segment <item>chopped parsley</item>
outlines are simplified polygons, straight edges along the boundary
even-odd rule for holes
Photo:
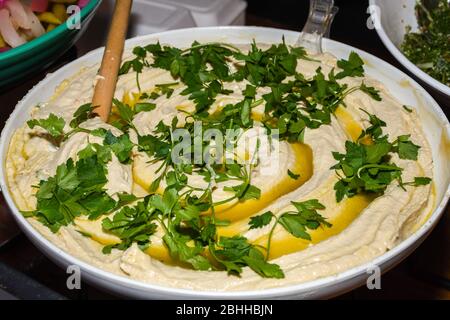
[[[404,105],[402,106],[405,111],[409,113],[412,113],[413,111],[413,109],[406,105]]]
[[[413,183],[406,183],[402,182],[402,173],[403,169],[392,162],[392,154],[397,153],[400,159],[413,160],[417,160],[419,147],[412,142],[409,135],[405,135],[399,136],[394,142],[389,142],[388,135],[383,135],[382,128],[386,126],[386,123],[375,115],[366,112],[369,117],[370,126],[362,132],[359,138],[356,142],[346,141],[345,145],[346,153],[333,152],[333,158],[339,162],[330,168],[336,170],[339,179],[334,186],[337,202],[342,201],[346,197],[352,197],[357,194],[364,193],[383,194],[387,187],[392,181],[397,181],[400,186],[411,185],[416,186],[430,183],[431,179],[426,177],[417,177]],[[369,138],[371,143],[365,143],[365,138]]]
[[[292,172],[292,171],[288,169],[287,172],[288,176],[293,179],[296,180],[300,177],[300,174],[296,174]]]
[[[76,128],[83,122],[95,116],[94,109],[94,108],[91,103],[87,103],[80,106],[75,112],[73,116],[73,120],[69,123],[71,128]]]
[[[427,1],[433,3],[438,3],[434,9],[429,10],[424,6],[423,1],[418,0],[416,6],[417,20],[419,27],[419,32],[412,32],[409,27],[400,48],[407,58],[421,69],[432,77],[450,87],[450,5],[447,0]]]
[[[101,215],[109,212],[115,208],[117,204],[115,200],[106,193],[104,187],[107,182],[106,175],[107,171],[104,159],[100,159],[95,153],[86,152],[82,150],[78,153],[79,159],[76,163],[71,159],[57,167],[55,175],[45,180],[40,181],[39,185],[39,189],[36,194],[37,204],[36,210],[26,213],[26,216],[34,216],[41,222],[48,227],[54,232],[58,231],[61,226],[66,226],[73,222],[74,218],[78,216],[85,215],[92,219],[96,219]]]
[[[52,113],[45,119],[33,119],[28,121],[27,124],[31,129],[35,128],[37,126],[42,128],[47,131],[50,136],[56,139],[62,137],[64,133],[63,131],[65,124],[64,118],[58,117],[54,114]]]
[[[366,86],[364,82],[363,81],[360,87],[360,89],[363,93],[364,92],[377,101],[381,101],[382,99],[380,95],[379,96],[379,91],[373,87]]]
[[[295,210],[284,212],[277,216],[269,211],[262,214],[262,215],[251,217],[249,223],[249,229],[261,228],[270,224],[270,223],[274,218],[275,221],[268,235],[268,240],[266,248],[266,255],[269,257],[272,236],[276,226],[280,225],[288,232],[295,237],[307,240],[311,240],[311,237],[307,229],[314,230],[322,226],[330,227],[332,226],[323,216],[319,214],[317,210],[322,210],[326,207],[316,199],[313,199],[302,202],[296,202],[292,201],[291,203],[295,208]]]
[[[364,76],[364,71],[363,67],[364,63],[357,53],[353,52],[351,52],[349,56],[348,60],[342,59],[337,62],[337,66],[343,70],[336,74],[336,79],[341,79],[348,76],[351,77],[360,77]]]

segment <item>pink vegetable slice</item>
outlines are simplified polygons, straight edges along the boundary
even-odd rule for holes
[[[5,5],[7,9],[9,9],[10,14],[12,18],[19,27],[26,29],[30,29],[31,25],[27,15],[23,6],[19,1],[20,0],[8,0]]]
[[[5,42],[12,47],[16,47],[26,43],[26,40],[21,37],[14,28],[11,19],[9,12],[7,9],[0,9],[0,32]]]
[[[1,47],[0,49],[0,53],[5,52],[11,49],[10,47]]]
[[[30,7],[32,11],[41,13],[47,11],[48,5],[49,0],[33,0],[31,1],[31,5]]]
[[[79,0],[78,2],[78,6],[81,8],[85,7],[89,2],[91,0]]]
[[[26,7],[25,6],[25,11],[27,15],[30,22],[30,29],[31,33],[34,37],[38,37],[45,33],[45,29],[44,28],[37,17],[30,8]]]

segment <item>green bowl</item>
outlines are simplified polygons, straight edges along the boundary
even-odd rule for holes
[[[32,73],[36,72],[45,68],[58,58],[70,48],[86,30],[89,23],[102,0],[90,0],[88,4],[80,10],[81,18],[81,29],[69,29],[66,23],[63,23],[51,31],[22,45],[2,53],[0,53],[0,89],[17,82]],[[74,17],[69,17],[73,22]]]

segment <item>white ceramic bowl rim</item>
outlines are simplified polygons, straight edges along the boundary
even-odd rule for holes
[[[375,29],[384,44],[395,58],[402,64],[411,72],[419,78],[437,90],[449,96],[450,96],[450,87],[437,80],[422,70],[409,60],[397,46],[392,42],[390,38],[387,34],[384,28],[383,24],[380,20],[380,27]],[[378,0],[369,0],[369,6],[378,6],[377,4]],[[382,14],[380,11],[380,15]]]
[[[286,296],[320,288],[332,282],[342,282],[360,274],[366,273],[369,268],[375,265],[381,265],[412,245],[423,236],[436,224],[443,211],[450,196],[450,185],[448,185],[442,200],[427,221],[412,235],[387,252],[369,262],[347,270],[338,274],[303,283],[275,288],[254,290],[223,292],[225,291],[197,291],[157,285],[138,281],[102,270],[72,256],[58,247],[43,236],[26,220],[16,207],[8,189],[4,172],[3,163],[0,172],[0,186],[7,203],[12,212],[14,217],[22,229],[28,236],[35,239],[39,246],[46,247],[62,259],[65,264],[78,265],[81,269],[95,275],[99,279],[118,283],[122,286],[135,290],[153,291],[168,295],[181,296],[197,299],[207,298],[242,299],[253,299]],[[162,35],[168,35],[186,32],[194,34],[199,31],[216,31],[220,35],[220,31],[247,32],[277,32],[284,35],[299,36],[298,32],[272,28],[254,27],[225,26],[227,27],[215,27],[180,29],[137,37],[127,40],[127,45],[148,42]],[[378,68],[396,68],[386,62],[366,52],[329,39],[324,39],[325,43],[334,43],[346,48],[350,51],[355,51],[371,57],[377,64]],[[20,110],[16,108],[10,116],[3,129],[0,144],[0,154],[7,151],[9,143],[5,137],[7,132],[12,129],[12,121]],[[445,133],[450,137],[450,125],[445,115],[436,102],[429,106],[435,114],[445,119]],[[417,90],[423,95],[434,101],[423,88],[400,70],[399,71],[411,84]],[[45,85],[47,78],[38,83],[24,98],[24,99],[33,91]],[[104,49],[100,47],[88,53],[82,57],[93,55]],[[57,72],[70,68],[73,64],[77,63],[78,59],[61,68]]]

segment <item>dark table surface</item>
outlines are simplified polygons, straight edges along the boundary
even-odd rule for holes
[[[361,287],[339,297],[337,299],[414,299],[418,298],[433,299],[450,299],[450,219],[447,213],[426,241],[407,259],[382,277],[382,290],[371,290]],[[99,290],[83,282],[81,290],[68,290],[66,286],[67,274],[43,255],[24,235],[18,232],[2,196],[0,196],[0,262],[12,267],[26,274],[30,277],[60,294],[72,299],[114,299],[115,297]],[[375,32],[367,27],[367,1],[335,0],[340,9],[333,23],[331,34],[331,38],[364,50],[381,58],[402,70],[407,72],[386,49]],[[248,0],[247,25],[267,26],[293,30],[300,30],[305,21],[308,11],[308,0]],[[20,99],[49,72],[53,72],[63,65],[73,60],[95,47],[86,44],[82,39],[47,69],[7,88],[0,89],[0,121],[1,127]],[[450,115],[450,100],[430,92],[440,104],[446,115]],[[3,239],[10,239],[15,233],[19,234],[2,247]]]

